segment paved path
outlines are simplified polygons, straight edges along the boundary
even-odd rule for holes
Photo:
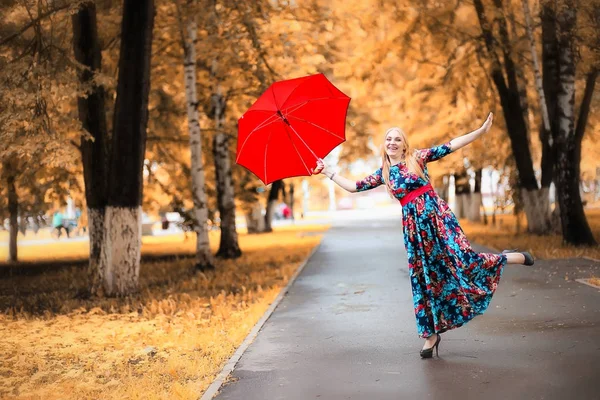
[[[572,279],[600,273],[600,268],[591,261],[575,259],[551,263],[540,261],[534,267],[508,266],[488,311],[461,328],[445,333],[440,346],[440,358],[421,360],[418,353],[423,344],[416,334],[405,252],[399,227],[400,217],[395,215],[392,220],[338,221],[325,236],[321,246],[241,359],[217,399],[255,400],[360,399],[600,399],[600,290],[564,278],[566,273]]]

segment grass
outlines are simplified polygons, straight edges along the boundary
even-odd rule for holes
[[[140,293],[126,298],[78,299],[78,294],[85,285],[84,268],[71,266],[34,276],[13,276],[0,282],[0,397],[24,399],[197,399],[207,388],[225,363],[297,269],[300,263],[318,243],[325,227],[304,227],[258,235],[240,235],[240,244],[244,252],[240,260],[218,261],[215,272],[193,273],[193,258],[183,258],[175,261],[146,263],[141,266]],[[177,250],[182,254],[192,252],[193,240],[175,242],[164,243],[151,241],[143,244],[145,253]],[[62,250],[44,255],[43,260],[63,254]],[[24,256],[33,257],[34,253],[28,246]],[[69,253],[75,253],[79,247],[72,247]]]
[[[586,247],[577,247],[563,244],[562,235],[549,235],[541,236],[516,231],[517,218],[513,215],[500,215],[496,217],[497,221],[496,226],[487,225],[461,220],[460,224],[469,239],[474,242],[500,251],[504,249],[517,248],[523,251],[530,251],[536,258],[549,259],[579,257],[587,257],[600,260],[600,246]],[[600,209],[587,209],[586,216],[595,238],[600,244]],[[520,226],[526,227],[526,220],[521,216]]]

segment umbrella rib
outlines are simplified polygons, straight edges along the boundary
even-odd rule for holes
[[[267,157],[268,149],[271,138],[273,132],[271,130],[266,144],[264,158],[264,170],[265,182],[268,182],[267,171]]]
[[[260,129],[261,129],[269,125],[278,121],[278,119],[277,118],[273,118],[272,122],[268,119],[252,130],[248,135],[244,141],[238,153],[238,158],[237,156],[236,163],[238,159],[239,161],[239,156],[244,148],[246,143],[252,135],[254,133]],[[278,117],[275,115],[268,118]],[[269,121],[268,123],[266,122]]]
[[[322,97],[320,98],[308,99],[302,103],[295,105],[289,107],[284,110],[282,110],[282,113],[286,114],[286,116],[291,113],[296,111],[301,108],[307,104],[311,102],[325,100],[346,100],[343,98],[326,97]],[[290,110],[293,107],[297,107],[296,109]]]
[[[289,107],[284,110],[282,110],[282,113],[286,116],[295,111],[301,108],[306,105],[309,101],[308,100],[304,102],[294,106]],[[297,107],[292,110],[289,110],[293,107]]]
[[[333,132],[316,124],[313,123],[313,122],[291,115],[289,115],[289,117],[295,119],[312,125],[334,136],[339,139],[343,140],[344,139]]]
[[[312,172],[310,170],[304,161],[294,142],[291,138],[288,130],[285,126],[286,132],[287,134],[293,147],[304,166],[309,174]],[[291,125],[288,125],[293,131],[300,139],[312,154],[317,158],[318,158],[306,144]]]
[[[249,133],[249,135],[262,128],[275,122],[277,122],[277,117],[279,117],[275,114],[266,119],[262,122]]]
[[[270,89],[273,99],[275,105],[278,110],[280,108],[275,97],[273,86],[271,86]]]

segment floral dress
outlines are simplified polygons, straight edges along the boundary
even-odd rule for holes
[[[475,253],[453,213],[445,201],[432,190],[428,190],[402,205],[402,211],[404,244],[407,251],[413,298],[413,302],[419,336],[425,338],[461,326],[486,310],[496,289],[507,260],[504,254]],[[429,183],[417,175],[410,172],[403,161],[390,167],[390,180],[394,196],[400,201],[413,190],[422,190]],[[427,163],[437,160],[451,153],[450,142],[428,149],[415,150],[417,158],[428,180]],[[377,171],[356,183],[357,191],[370,190],[384,183],[380,167]]]

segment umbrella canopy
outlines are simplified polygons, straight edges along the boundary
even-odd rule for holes
[[[337,146],[345,141],[346,116],[350,98],[340,91],[322,74],[308,76],[277,82],[271,85],[244,114],[238,121],[237,163],[248,169],[266,184],[284,178],[298,176],[310,176],[318,158],[323,158]]]

